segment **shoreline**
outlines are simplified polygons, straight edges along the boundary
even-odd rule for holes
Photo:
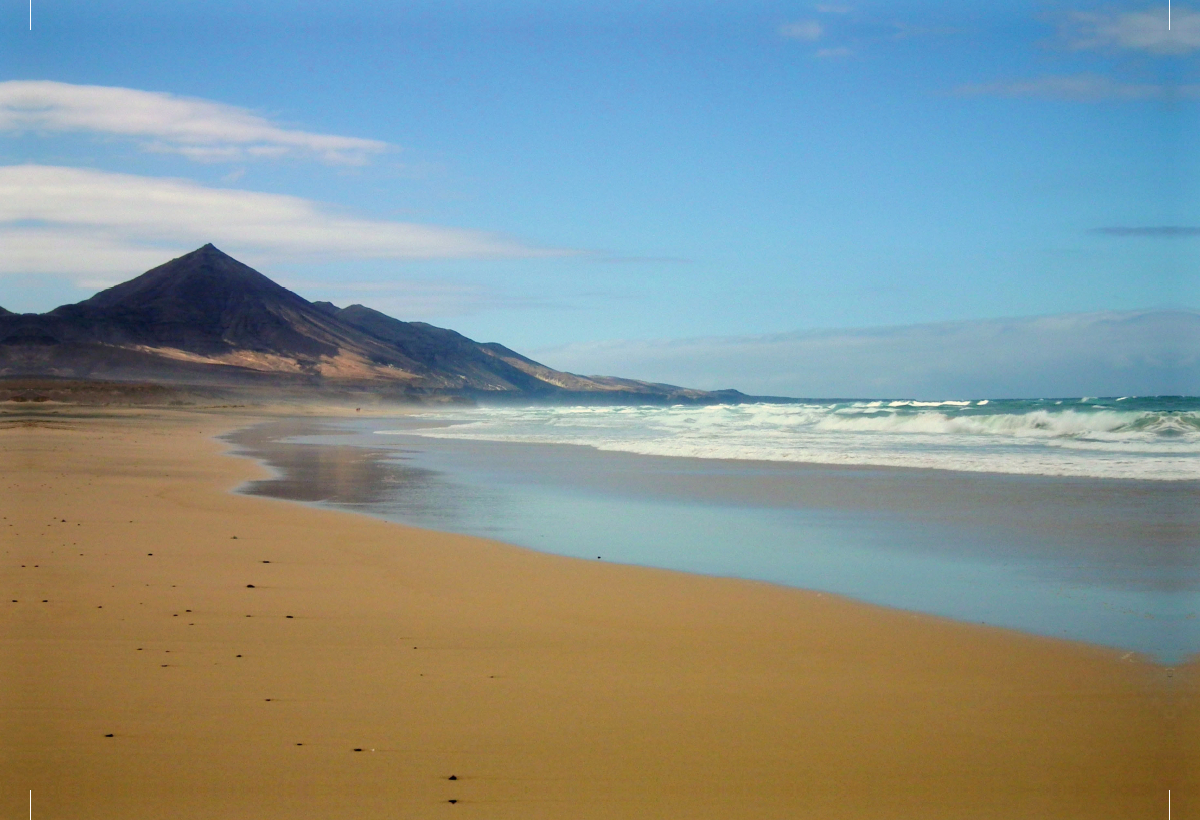
[[[1179,521],[1173,535],[1147,517],[1147,504],[1167,518],[1185,504],[1185,490],[1169,494],[1142,486],[1035,477],[937,476],[921,473],[768,463],[733,463],[606,452],[566,445],[465,441],[393,436],[374,442],[375,421],[312,420],[268,423],[222,437],[278,474],[239,489],[249,495],[302,501],[323,509],[342,509],[422,528],[490,538],[545,553],[764,582],[833,594],[876,605],[1142,653],[1167,667],[1197,654],[1200,636],[1184,615],[1195,610],[1197,566],[1184,550]]]
[[[565,558],[475,538],[418,530],[369,517],[234,494],[231,488],[262,468],[214,437],[263,415],[139,411],[59,419],[53,428],[3,429],[5,474],[12,475],[3,514],[27,537],[9,544],[49,579],[6,565],[3,582],[31,604],[2,615],[4,655],[4,733],[21,741],[0,755],[7,793],[33,788],[53,815],[97,817],[224,816],[441,816],[450,806],[492,817],[711,816],[846,816],[953,817],[986,804],[1014,815],[1123,817],[1157,809],[1160,794],[1186,770],[1167,737],[1179,687],[1194,687],[1194,662],[1171,673],[1106,649],[971,625],[774,585]],[[82,556],[66,552],[67,534],[88,544]],[[27,593],[51,595],[55,605],[39,611]],[[1187,785],[1175,790],[1178,817],[1190,800]]]
[[[1200,660],[1200,653],[1196,653],[1178,662],[1163,662],[1149,655],[1122,647],[1075,639],[1059,637],[992,624],[977,624],[970,621],[934,613],[862,600],[849,595],[822,589],[793,586],[773,581],[676,569],[652,565],[609,561],[608,566],[624,567],[770,587],[811,596],[832,598],[853,606],[861,606],[901,616],[916,616],[938,622],[994,631],[1019,637],[1043,640],[1117,654],[1140,663],[1172,670]],[[296,505],[304,509],[339,513],[386,523],[434,536],[450,536],[487,542],[509,548],[589,564],[588,559],[463,532],[440,530],[409,523],[366,511],[338,505],[325,500],[303,500],[245,491],[264,477],[254,477],[228,490],[232,494]],[[255,424],[219,432],[209,438],[227,448],[225,455],[246,459],[269,474],[265,480],[286,478],[284,471],[267,463],[261,457],[238,451],[226,438],[246,431]],[[568,447],[572,445],[534,443],[528,446]],[[838,466],[813,463],[812,467],[821,468]],[[897,466],[897,470],[914,469]]]

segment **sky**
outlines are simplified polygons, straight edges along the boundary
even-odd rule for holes
[[[562,369],[792,395],[954,393],[1200,392],[1194,325],[1200,305],[1199,7],[1165,2],[684,2],[662,0],[430,2],[38,2],[0,9],[0,307],[29,313],[76,301],[209,241],[308,298],[365,305],[504,344]],[[930,338],[930,329],[953,326],[964,340],[985,338],[1004,321],[1007,370],[963,342],[937,355],[910,348],[925,370],[896,367],[894,338]],[[1046,328],[1074,328],[1099,346],[1092,356],[1021,369],[1022,358],[1047,346]],[[1149,349],[1147,327],[1169,328],[1178,349]],[[849,347],[812,346],[812,338],[858,339]],[[1129,367],[1135,347],[1148,367]]]

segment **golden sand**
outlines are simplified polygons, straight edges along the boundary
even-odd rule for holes
[[[764,584],[589,562],[228,492],[262,468],[227,454],[213,435],[247,421],[234,415],[126,411],[52,417],[0,430],[0,817],[25,817],[31,789],[35,817],[50,818],[808,818],[1166,818],[1166,789],[1174,789],[1174,818],[1198,817],[1196,756],[1184,767],[1178,751],[1200,737],[1194,670],[1170,670],[1115,651],[927,617]]]

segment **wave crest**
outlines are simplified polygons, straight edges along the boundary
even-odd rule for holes
[[[1170,480],[1200,480],[1200,400],[1131,399],[1105,400],[1089,399],[1053,401],[829,402],[660,407],[566,407],[482,408],[454,413],[455,425],[415,431],[422,436],[532,443],[572,444],[648,455],[913,467],[1026,474]]]

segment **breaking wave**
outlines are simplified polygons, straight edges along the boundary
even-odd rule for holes
[[[427,414],[453,423],[449,426],[414,431],[422,436],[547,444],[570,444],[656,456],[808,462],[827,464],[895,466],[1039,475],[1156,480],[1200,480],[1200,399],[1123,397],[1111,399],[809,402],[698,406],[584,407],[574,406],[488,407]]]

